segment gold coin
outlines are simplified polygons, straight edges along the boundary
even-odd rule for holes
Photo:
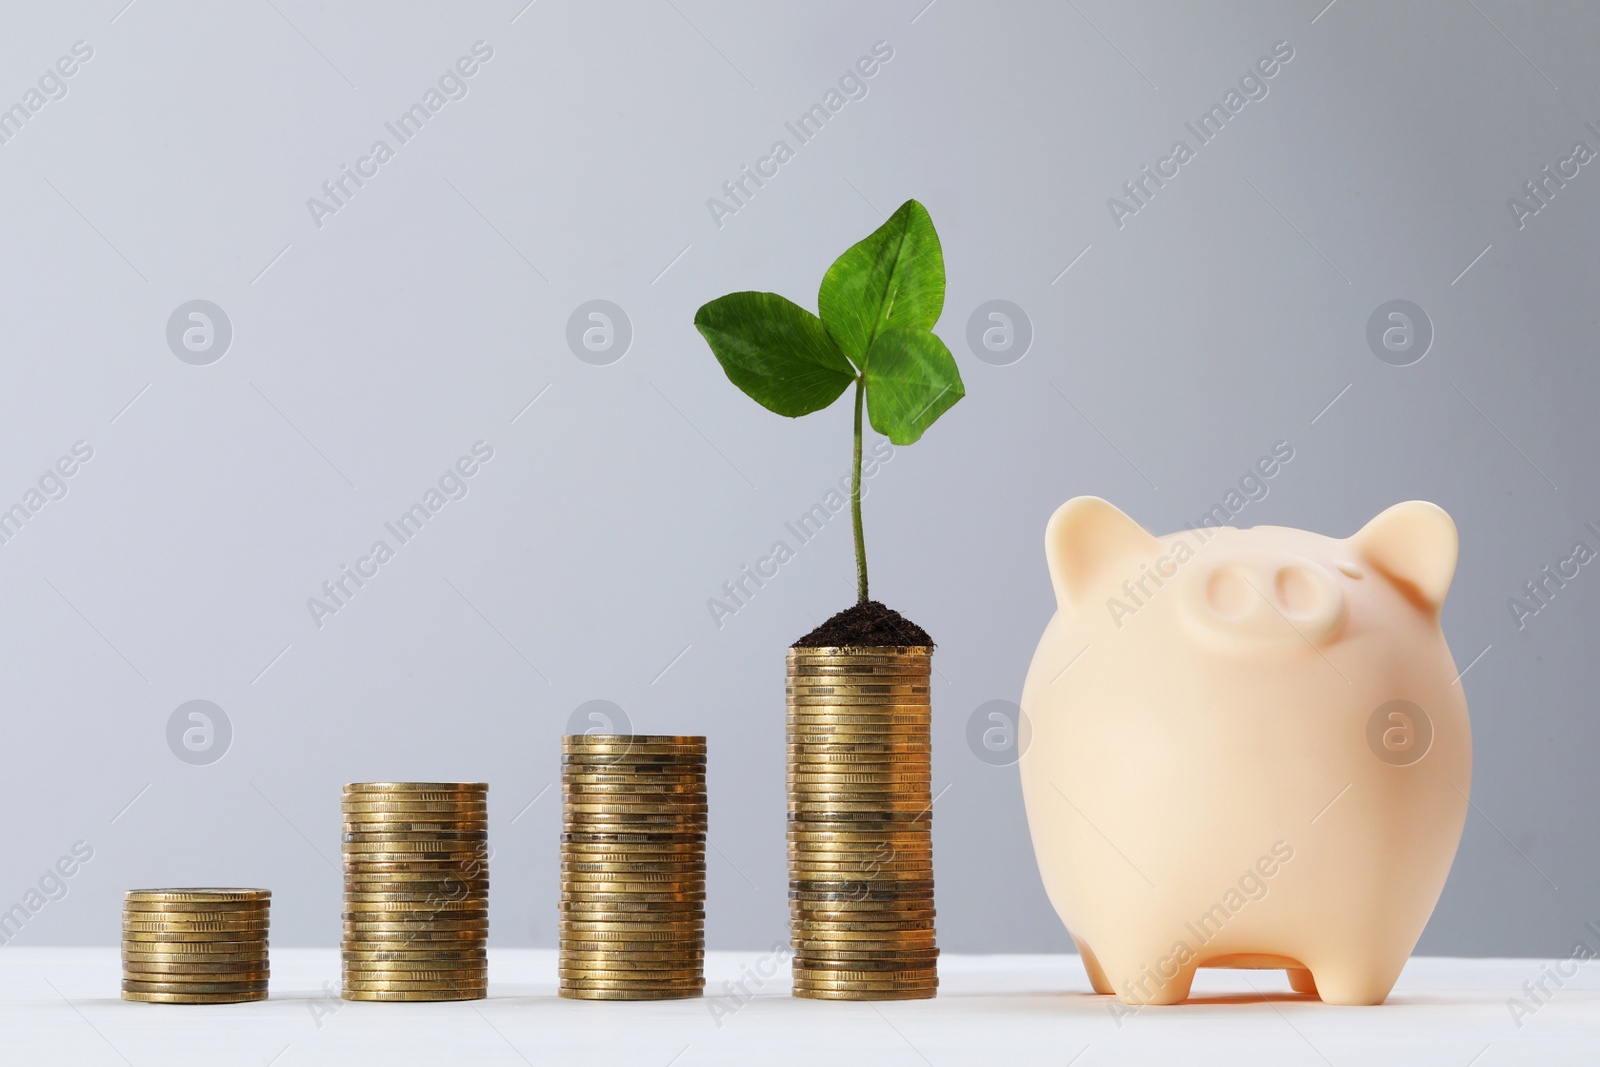
[[[487,994],[487,976],[481,978],[471,979],[409,980],[391,980],[387,979],[365,980],[346,978],[341,983],[344,992],[450,992]]]
[[[271,891],[264,889],[242,888],[219,888],[201,887],[197,888],[156,889],[140,889],[130,890],[125,893],[125,902],[156,903],[258,903],[270,900]]]
[[[804,968],[796,963],[794,970],[794,981],[818,989],[903,989],[939,984],[939,975],[930,969],[923,971],[845,971],[841,969],[822,969]]]
[[[562,739],[563,752],[607,751],[618,748],[637,751],[688,752],[704,753],[707,748],[706,738],[702,736],[592,734],[588,735],[565,735]]]
[[[840,962],[858,961],[876,966],[891,962],[898,962],[908,966],[929,965],[940,956],[940,950],[936,947],[912,948],[901,946],[886,950],[865,948],[861,946],[835,942],[824,949],[802,951],[790,943],[796,952],[795,960],[804,966],[818,960]]]
[[[704,890],[687,890],[669,893],[663,892],[649,893],[637,890],[593,891],[563,886],[559,906],[562,911],[583,910],[601,911],[614,910],[627,911],[632,904],[658,904],[671,905],[683,911],[704,912],[706,897]]]
[[[928,710],[931,703],[931,685],[928,680],[915,678],[858,680],[807,678],[803,679],[787,678],[785,688],[785,705],[791,709],[821,705],[899,708]]]
[[[347,962],[390,959],[414,962],[421,960],[455,960],[471,958],[486,958],[486,938],[455,941],[438,941],[410,940],[402,938],[364,940],[346,937],[340,943],[341,958]]]
[[[647,989],[657,991],[698,991],[703,989],[705,980],[701,977],[667,978],[644,980],[601,978],[579,978],[562,976],[560,980],[562,990],[612,990],[617,991]]]
[[[124,928],[190,931],[222,930],[248,928],[264,928],[270,924],[270,917],[265,913],[193,913],[187,915],[125,911],[122,919]],[[216,918],[202,916],[222,916]]]
[[[792,994],[795,998],[824,1000],[847,1001],[894,1001],[924,999],[933,999],[936,995],[936,989],[920,990],[825,990],[802,987],[795,987]]]
[[[341,834],[341,842],[347,844],[370,843],[401,843],[435,842],[457,850],[462,843],[469,845],[487,841],[487,831],[475,830],[451,830],[426,832],[396,831],[350,831]]]
[[[786,755],[791,759],[831,762],[874,762],[897,761],[931,756],[931,742],[887,741],[860,742],[838,741],[808,743],[788,742],[785,747]]]
[[[425,890],[394,891],[385,883],[358,884],[355,888],[347,881],[342,899],[349,904],[381,904],[408,905],[413,908],[437,906],[443,904],[459,907],[470,905],[485,906],[488,900],[487,886],[468,888],[460,886]],[[409,887],[417,883],[404,883]]]
[[[632,990],[575,988],[563,985],[557,990],[561,998],[603,1001],[638,1001],[683,999],[701,996],[703,992],[703,986],[680,990]]]
[[[883,660],[894,662],[928,662],[934,646],[908,645],[883,646],[792,646],[787,650],[790,661],[804,661],[821,660],[829,662],[859,659]]]
[[[203,958],[218,957],[225,958],[233,954],[266,953],[268,942],[264,939],[241,941],[221,941],[215,940],[193,941],[180,940],[176,941],[154,940],[143,938],[136,940],[123,937],[123,949],[125,953],[136,953],[162,956]]]
[[[655,861],[647,860],[579,859],[562,856],[561,871],[580,874],[629,873],[658,875],[668,877],[684,874],[703,873],[706,869],[705,861],[694,859]]]
[[[591,802],[569,798],[563,805],[564,812],[570,816],[609,815],[637,815],[703,819],[707,814],[708,806],[705,801],[634,802],[617,800]],[[588,821],[585,819],[574,819],[570,821]]]
[[[268,961],[267,950],[236,953],[184,954],[135,952],[124,949],[121,955],[124,967],[134,964],[188,969],[206,967],[231,968],[244,968],[265,967]]]
[[[232,993],[265,990],[268,984],[266,979],[233,982],[213,981],[141,981],[126,979],[122,980],[122,990],[132,992],[155,993]]]
[[[705,752],[686,749],[676,750],[657,747],[633,746],[608,746],[580,749],[565,749],[560,761],[564,772],[571,768],[601,770],[617,773],[619,768],[637,769],[641,771],[654,772],[686,770],[693,772],[701,771],[709,764]]]
[[[231,931],[178,931],[164,930],[158,931],[130,929],[125,925],[121,934],[123,942],[133,944],[168,944],[184,942],[195,943],[233,944],[248,943],[263,940],[268,931],[263,926]]]
[[[937,979],[937,967],[903,967],[896,965],[883,968],[864,967],[862,963],[847,961],[807,961],[804,965],[796,959],[793,970],[796,977],[821,980],[871,982],[877,981],[926,982]]]
[[[893,688],[896,699],[931,700],[931,675],[924,672],[886,670],[866,673],[847,670],[816,670],[806,673],[789,673],[784,677],[786,698],[797,693],[803,695],[815,689],[842,688],[847,692],[863,687],[882,686]]]
[[[133,1002],[179,1004],[220,1004],[264,1001],[268,999],[267,989],[260,990],[229,993],[206,994],[186,993],[148,993],[123,990],[121,995],[123,1000]]]
[[[705,793],[706,783],[704,773],[688,775],[678,773],[626,774],[613,772],[585,773],[569,768],[562,781],[563,791],[569,793],[607,795],[634,792],[660,796],[699,795]]]
[[[884,951],[890,950],[899,951],[914,949],[925,949],[935,947],[932,938],[915,940],[883,939],[872,941],[856,939],[844,939],[792,938],[791,943],[797,953],[826,952],[833,945],[859,950],[870,949]]]
[[[234,962],[222,962],[152,961],[123,959],[122,964],[124,972],[203,975],[210,974],[244,977],[256,976],[265,977],[268,967],[266,956],[261,956],[250,960]]]
[[[701,977],[701,961],[699,957],[677,960],[666,956],[647,960],[626,960],[618,959],[592,960],[570,958],[564,953],[557,968],[561,976],[628,979],[646,979],[656,977]]]
[[[428,990],[396,990],[384,991],[343,989],[341,995],[343,999],[349,1001],[435,1002],[483,999],[487,997],[486,985],[471,988]]]
[[[704,947],[703,923],[661,924],[646,925],[618,922],[562,922],[558,932],[562,939],[600,943],[640,942],[658,946],[669,941],[680,947]],[[638,925],[640,929],[627,929]]]
[[[933,920],[912,920],[897,922],[847,922],[813,921],[791,919],[791,935],[802,939],[840,941],[870,939],[867,935],[877,939],[892,939],[904,936],[925,935],[931,939],[935,933]],[[847,935],[862,935],[858,937],[847,937]]]
[[[351,894],[346,894],[342,904],[345,912],[374,916],[412,912],[423,912],[445,918],[461,918],[458,913],[482,911],[487,910],[487,897],[483,895],[465,895],[454,899],[436,898],[429,900],[353,900]]]
[[[395,968],[412,969],[447,969],[487,965],[486,947],[480,944],[476,949],[454,953],[442,951],[418,951],[413,947],[386,948],[341,948],[341,964],[343,968],[357,970],[375,970]]]
[[[355,933],[411,933],[418,932],[441,933],[454,933],[470,931],[486,931],[488,923],[486,918],[479,916],[460,918],[433,918],[416,920],[344,919],[343,925],[346,930]]]
[[[673,836],[701,834],[706,832],[708,825],[707,813],[662,811],[653,813],[592,811],[576,812],[564,810],[562,814],[562,830],[566,833],[587,834],[606,833]]]
[[[651,900],[632,899],[626,894],[612,894],[602,900],[577,900],[564,897],[558,903],[559,910],[566,912],[609,912],[621,915],[636,913],[640,918],[647,915],[660,916],[677,916],[702,915],[704,911],[704,901],[691,898]]]
[[[342,850],[347,857],[359,859],[365,854],[444,854],[451,857],[471,858],[484,852],[482,840],[473,838],[443,839],[429,835],[393,841],[394,835],[384,835],[385,839],[374,841],[361,840],[341,842]]]
[[[180,917],[171,913],[154,913],[124,912],[122,928],[144,930],[185,930],[192,931],[249,929],[253,928],[266,929],[271,921],[265,915],[237,916],[231,913],[197,913],[192,917]]]
[[[851,721],[847,719],[810,717],[799,719],[791,716],[786,725],[786,746],[813,745],[821,743],[874,745],[911,743],[929,745],[930,752],[898,753],[894,755],[910,762],[925,762],[931,755],[931,729],[928,723],[917,725],[868,721]]]
[[[451,879],[469,880],[488,877],[485,857],[479,856],[465,863],[451,861],[435,862],[427,860],[386,860],[382,861],[360,860],[353,861],[347,858],[343,866],[344,875],[347,880],[424,881]]]
[[[787,849],[791,862],[812,860],[837,863],[860,861],[865,865],[874,863],[886,867],[894,864],[931,863],[932,855],[931,836],[919,844],[909,844],[905,841],[884,843],[881,847],[875,843],[822,843],[797,841],[793,839],[796,834],[830,831],[816,829],[820,824],[836,828],[854,825],[843,820],[831,820],[825,823],[813,821],[791,823],[788,836]],[[862,822],[860,832],[883,835],[906,832],[886,828],[881,819]]]
[[[363,981],[384,978],[415,980],[425,980],[429,974],[438,974],[447,978],[452,978],[485,973],[487,966],[486,956],[453,960],[359,960],[347,959],[342,962],[342,970],[346,976],[364,977]]]
[[[590,989],[594,988],[613,989],[619,988],[628,989],[642,988],[661,989],[704,989],[704,977],[699,966],[655,972],[608,972],[559,971],[558,975],[559,983],[570,988]]]
[[[218,899],[179,902],[167,901],[156,901],[132,898],[125,900],[124,911],[151,914],[172,914],[186,916],[196,914],[268,914],[270,903],[267,899],[241,901]]]
[[[903,663],[864,664],[850,665],[811,661],[800,663],[790,663],[786,672],[786,680],[792,682],[804,682],[813,679],[839,678],[853,681],[877,679],[899,680],[904,679],[931,679],[929,664]]]
[[[926,706],[917,714],[906,708],[873,708],[866,705],[814,705],[789,706],[786,717],[786,743],[801,743],[796,735],[817,734],[833,734],[836,744],[839,738],[860,738],[869,742],[882,743],[892,740],[931,741],[931,718]]]
[[[686,833],[642,834],[633,833],[568,831],[561,834],[561,848],[563,853],[635,854],[670,858],[691,855],[703,855],[706,836],[703,832]]]
[[[364,887],[372,885],[393,886],[393,892],[429,892],[439,887],[444,887],[460,891],[463,887],[470,891],[480,886],[487,888],[489,880],[487,869],[471,873],[444,870],[438,871],[367,871],[359,866],[354,870],[345,870],[344,879],[346,886],[359,885]]]
[[[650,964],[660,960],[682,963],[694,963],[703,962],[704,950],[680,950],[672,952],[617,950],[594,951],[572,946],[581,945],[581,942],[563,943],[561,950],[561,958],[576,963],[639,963]]]
[[[362,783],[348,783],[343,786],[344,793],[396,792],[401,793],[430,792],[487,794],[489,783],[481,782],[364,782]]]
[[[420,801],[410,800],[365,799],[357,801],[348,801],[341,805],[341,823],[377,823],[387,827],[399,823],[442,824],[442,828],[451,829],[471,828],[488,824],[488,809],[482,804],[460,804],[444,801]]]
[[[703,888],[706,878],[705,867],[701,865],[670,871],[594,871],[572,870],[563,865],[561,872],[562,884],[580,888],[610,889],[614,887],[626,886],[630,888],[676,889]]]
[[[902,831],[876,832],[849,830],[798,828],[791,826],[787,835],[790,842],[826,844],[836,842],[843,843],[854,842],[874,845],[881,841],[889,845],[902,844],[911,845],[929,840],[929,832],[927,826],[920,826]]]
[[[796,978],[792,987],[794,995],[813,997],[823,993],[826,999],[841,999],[838,995],[843,994],[849,999],[930,999],[936,996],[938,985],[937,979],[915,982],[819,982],[805,981]]]

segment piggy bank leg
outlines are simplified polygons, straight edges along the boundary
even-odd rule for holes
[[[1393,959],[1374,951],[1362,956],[1306,959],[1314,979],[1313,989],[1324,1003],[1339,1005],[1378,1005],[1385,1000],[1397,980],[1406,960],[1406,954]],[[1294,982],[1294,972],[1290,971],[1292,986]]]
[[[1110,992],[1129,1005],[1169,1005],[1181,1003],[1188,998],[1198,961],[1185,945],[1166,945],[1131,940],[1120,944],[1101,945],[1097,960]]]
[[[1073,939],[1089,977],[1094,993],[1102,995],[1110,995],[1114,993],[1114,988],[1107,978],[1092,950],[1074,935]]]
[[[1318,990],[1311,971],[1303,968],[1288,968],[1287,972],[1289,983],[1293,992],[1304,994],[1316,995]]]

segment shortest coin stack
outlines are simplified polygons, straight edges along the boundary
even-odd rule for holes
[[[480,999],[487,995],[488,867],[486,783],[380,782],[346,784],[342,797],[344,881],[342,960],[344,999],[363,1001],[446,1001]]]
[[[647,1000],[695,997],[703,993],[706,803],[706,746],[704,737],[644,735],[572,735],[564,738],[562,771],[564,812],[561,858],[560,996],[596,1000]]]
[[[122,993],[123,1000],[162,1003],[234,1003],[268,999],[268,935],[270,891],[262,889],[186,888],[133,890],[126,892],[122,939],[123,976]]]

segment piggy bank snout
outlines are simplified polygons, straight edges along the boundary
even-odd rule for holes
[[[1330,572],[1314,562],[1290,557],[1264,560],[1228,560],[1215,563],[1199,576],[1197,614],[1202,625],[1239,636],[1266,638],[1294,636],[1315,642],[1330,637],[1344,620],[1345,597]]]

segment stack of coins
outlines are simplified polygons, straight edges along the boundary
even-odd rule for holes
[[[937,987],[931,833],[931,780],[930,649],[917,647],[867,647],[859,648],[790,648],[787,661],[788,827],[794,996],[841,1000],[901,1000],[934,997]]]
[[[268,995],[268,936],[270,891],[259,889],[195,888],[133,890],[126,892],[122,939],[123,1000],[162,1003],[232,1003],[266,1000]]]
[[[488,868],[486,783],[348,783],[342,796],[345,887],[342,950],[344,999],[368,1001],[442,1001],[482,999],[487,995]]]
[[[706,746],[704,737],[588,734],[564,737],[562,774],[564,807],[560,915],[560,995],[591,1000],[649,1000],[693,997],[703,993],[706,803]]]

